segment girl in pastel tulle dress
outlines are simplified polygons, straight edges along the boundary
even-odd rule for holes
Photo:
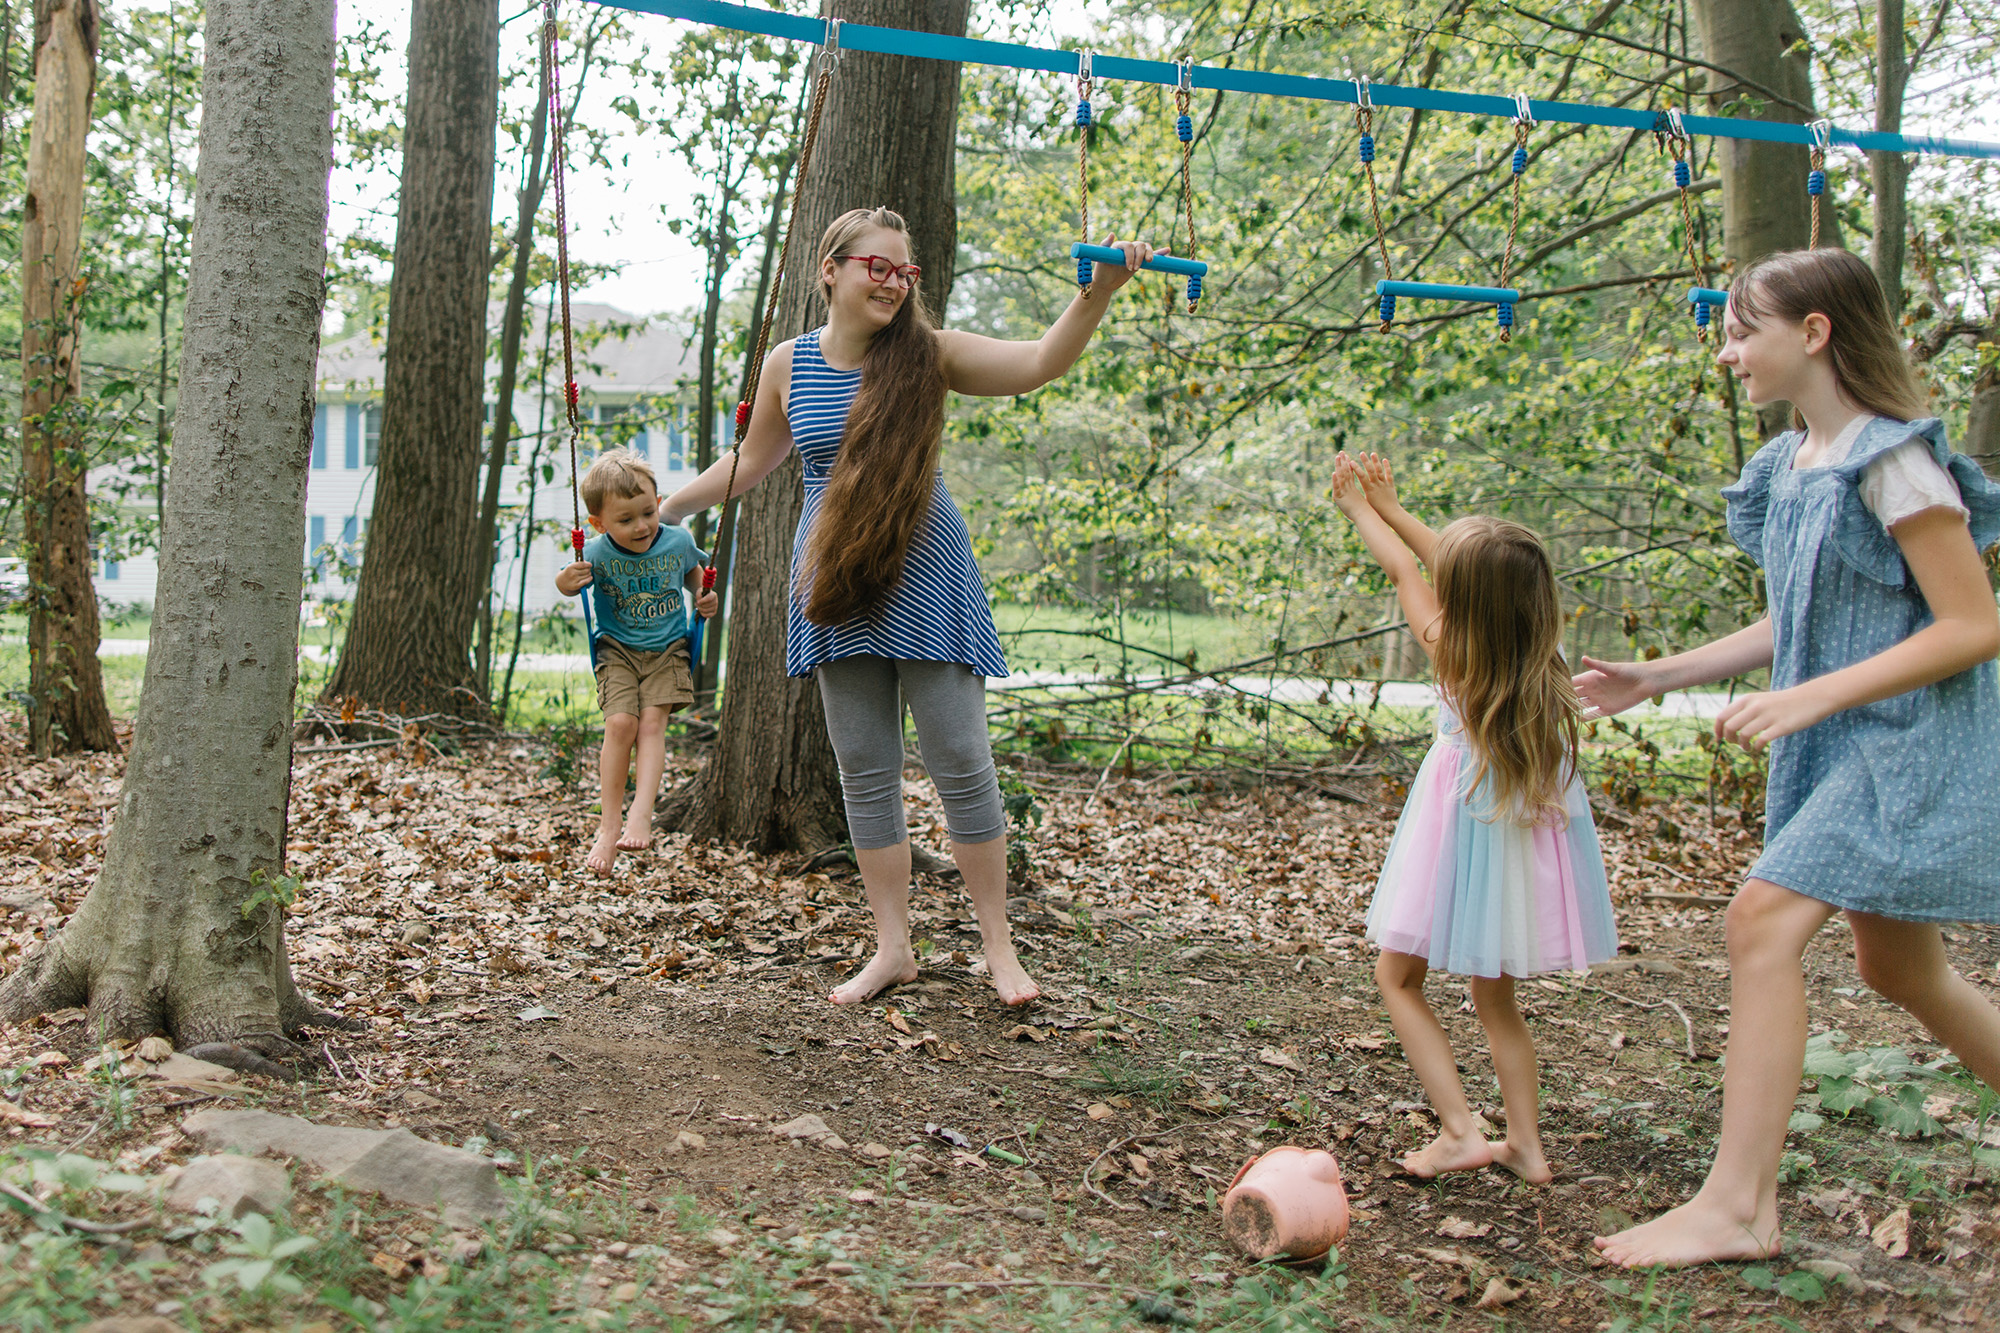
[[[1463,517],[1436,533],[1401,507],[1387,461],[1371,453],[1338,460],[1333,495],[1393,584],[1414,635],[1432,662],[1441,693],[1437,738],[1420,767],[1397,826],[1367,917],[1367,936],[1382,947],[1375,974],[1400,1042],[1441,1124],[1437,1138],[1402,1163],[1419,1177],[1497,1164],[1536,1184],[1552,1178],[1539,1136],[1537,1066],[1533,1043],[1515,999],[1514,979],[1541,972],[1582,969],[1616,954],[1616,936],[1599,843],[1576,767],[1579,705],[1560,647],[1563,618],[1550,558],[1538,537],[1522,525],[1489,517]],[[1506,1140],[1489,1143],[1468,1104],[1447,1034],[1423,995],[1423,982],[1431,967],[1469,977],[1474,1006],[1487,1035],[1506,1113]]]

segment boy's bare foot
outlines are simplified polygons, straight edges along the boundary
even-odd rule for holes
[[[1775,1214],[1748,1220],[1707,1203],[1697,1198],[1650,1221],[1608,1237],[1598,1237],[1592,1242],[1607,1261],[1625,1267],[1684,1267],[1713,1262],[1766,1259],[1778,1253],[1784,1246]]]
[[[636,827],[629,819],[617,841],[616,845],[619,849],[632,851],[643,850],[649,847],[652,840],[650,816],[644,824]]]
[[[997,949],[987,948],[985,955],[986,966],[990,978],[1003,1003],[1009,1006],[1025,1005],[1040,997],[1040,988],[1026,973],[1010,944]]]
[[[829,996],[831,1002],[841,1005],[858,1003],[869,999],[889,986],[916,981],[919,974],[917,963],[912,953],[906,949],[891,953],[880,950],[859,973],[832,991]]]
[[[587,868],[598,875],[608,875],[617,859],[620,844],[614,831],[600,829],[595,842],[586,859]]]
[[[1450,1172],[1481,1169],[1494,1161],[1493,1145],[1477,1134],[1461,1137],[1441,1133],[1423,1149],[1403,1157],[1401,1164],[1405,1170],[1418,1177],[1430,1178]]]
[[[1517,1147],[1509,1141],[1488,1144],[1492,1164],[1502,1167],[1531,1184],[1548,1184],[1553,1178],[1553,1173],[1540,1147]]]

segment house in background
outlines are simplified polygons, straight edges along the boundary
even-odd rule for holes
[[[649,459],[665,493],[692,475],[698,349],[666,327],[600,304],[571,303],[572,320],[578,330],[577,373],[584,427],[577,465],[584,469],[602,448],[624,446]],[[307,597],[351,596],[350,566],[364,558],[382,424],[383,349],[381,342],[364,333],[321,349],[302,535]],[[513,460],[502,472],[502,512],[493,587],[497,605],[514,607],[522,591],[521,530],[531,499],[536,529],[526,551],[526,609],[531,616],[564,601],[553,589],[554,574],[571,558],[568,536],[571,518],[568,437],[562,408],[560,345],[550,345],[548,384],[537,376],[545,342],[544,309],[530,308],[514,410]],[[158,568],[152,551],[99,563],[94,584],[106,603],[151,604]],[[490,438],[497,364],[488,364],[489,395],[481,441]],[[716,435],[728,447],[727,412],[717,412]]]

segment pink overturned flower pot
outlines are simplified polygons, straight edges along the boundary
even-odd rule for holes
[[[1234,1245],[1256,1259],[1312,1260],[1323,1256],[1348,1233],[1349,1209],[1339,1167],[1330,1153],[1284,1144],[1244,1163],[1222,1202],[1224,1227]]]

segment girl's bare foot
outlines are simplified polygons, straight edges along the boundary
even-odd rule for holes
[[[1592,1242],[1607,1261],[1625,1267],[1684,1267],[1713,1262],[1767,1259],[1784,1247],[1774,1208],[1769,1215],[1747,1219],[1697,1198],[1650,1221],[1608,1237],[1598,1237]]]
[[[1441,1132],[1432,1142],[1422,1149],[1403,1158],[1401,1164],[1406,1171],[1423,1178],[1431,1178],[1448,1172],[1481,1169],[1494,1161],[1493,1145],[1476,1133],[1461,1137]]]
[[[1553,1179],[1553,1173],[1540,1146],[1516,1146],[1510,1141],[1488,1144],[1492,1164],[1505,1168],[1531,1184],[1547,1184]]]
[[[1022,1006],[1040,997],[1039,986],[1027,975],[1012,947],[1009,943],[998,949],[988,947],[985,953],[985,962],[990,979],[1003,1002],[1009,1006]]]
[[[620,844],[614,830],[600,829],[596,840],[586,859],[587,868],[600,876],[609,874],[617,858]]]
[[[632,851],[643,850],[649,847],[652,839],[651,821],[649,816],[645,823],[635,826],[629,819],[616,843],[619,849]]]
[[[829,996],[831,1002],[841,1005],[858,1003],[869,999],[889,986],[916,981],[919,974],[915,957],[906,949],[892,953],[880,949],[859,973],[832,991]]]

